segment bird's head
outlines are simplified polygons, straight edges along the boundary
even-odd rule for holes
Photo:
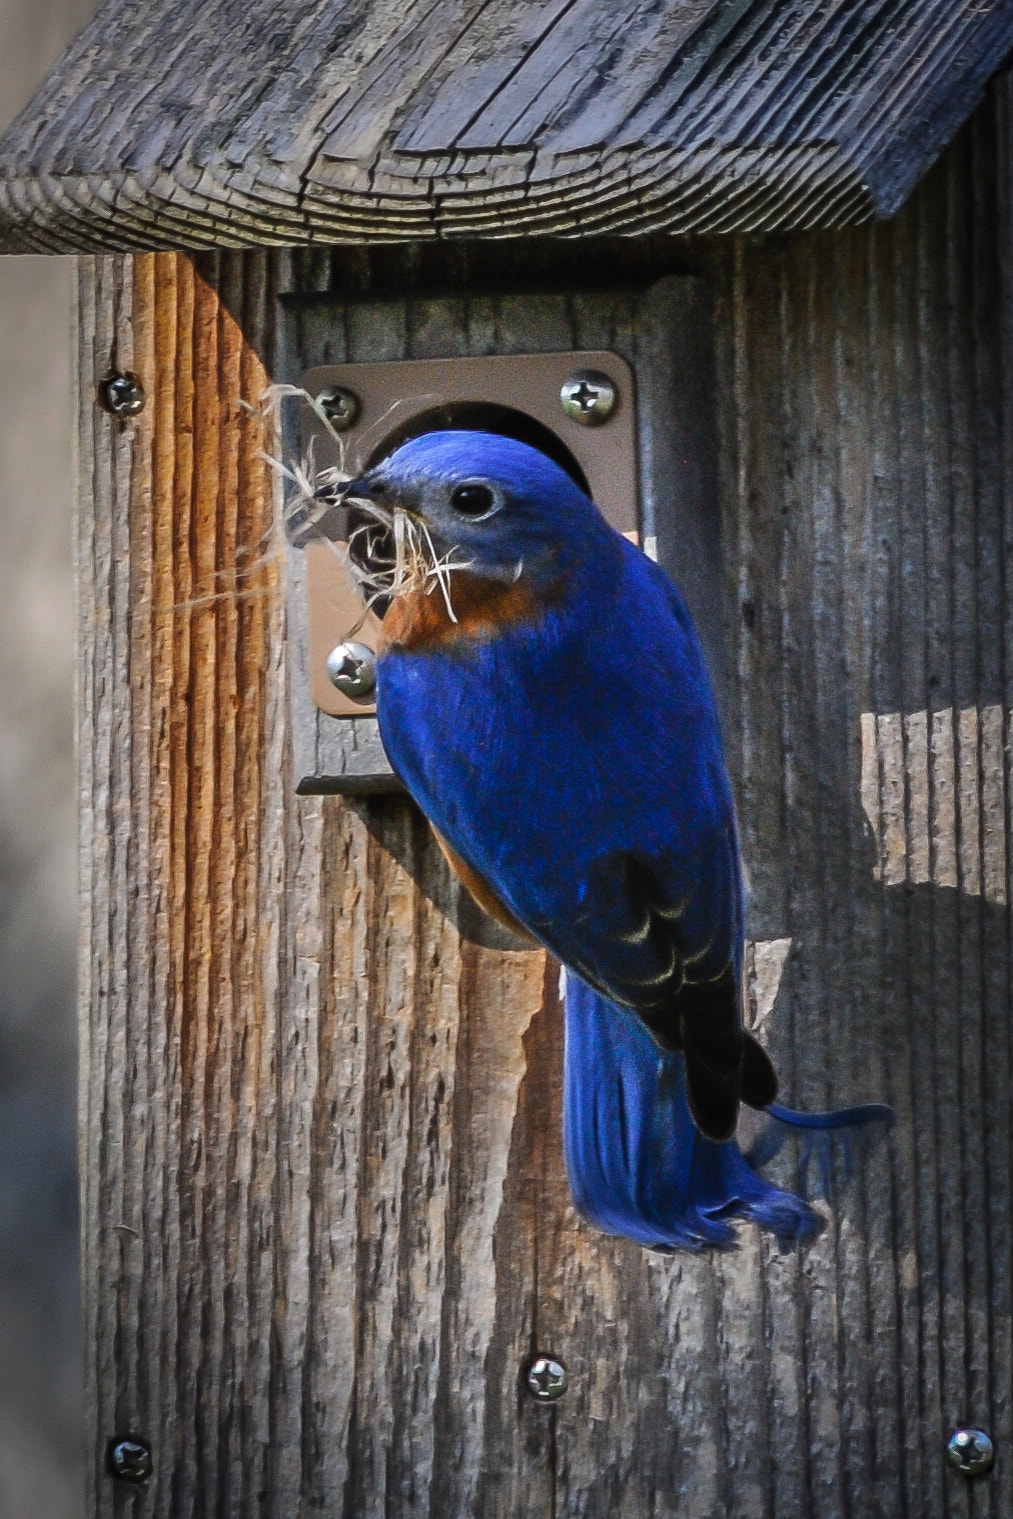
[[[455,430],[428,433],[408,441],[346,487],[346,497],[370,502],[383,513],[403,512],[410,521],[424,525],[436,552],[481,577],[510,581],[524,573],[534,581],[553,579],[566,568],[567,557],[589,549],[606,525],[592,502],[563,469],[535,448],[505,436],[474,431]]]

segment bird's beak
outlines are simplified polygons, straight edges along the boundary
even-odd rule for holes
[[[422,514],[414,507],[409,505],[399,498],[382,475],[370,471],[341,485],[339,499],[343,502],[356,500],[369,501],[383,520],[391,520],[393,512],[398,510],[416,521],[422,520]]]
[[[345,482],[340,486],[339,498],[343,500],[349,497],[361,499],[373,499],[371,493],[371,483],[368,474]]]
[[[355,500],[371,503],[376,518],[390,524],[393,504],[383,499],[385,491],[385,483],[382,478],[376,478],[370,471],[343,484],[340,489],[339,499],[343,505]]]

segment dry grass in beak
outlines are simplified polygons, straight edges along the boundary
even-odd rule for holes
[[[263,451],[262,457],[290,487],[281,513],[287,539],[295,533],[327,543],[356,581],[366,600],[362,616],[343,636],[353,636],[374,604],[417,591],[441,593],[450,620],[456,622],[451,593],[451,575],[471,566],[453,559],[454,550],[439,556],[426,523],[398,506],[390,508],[365,498],[348,496],[344,488],[352,477],[345,467],[345,440],[334,429],[319,403],[303,389],[292,385],[272,385],[262,395],[259,412],[265,423],[272,423],[272,451]],[[322,469],[316,468],[313,439],[300,460],[287,457],[281,443],[279,422],[282,403],[288,399],[298,399],[315,413],[338,451],[339,464]],[[324,517],[338,504],[353,504],[367,520],[354,528],[346,544],[335,543],[319,528]],[[361,540],[366,552],[357,557],[353,546]],[[386,554],[382,545],[386,538],[392,547]]]

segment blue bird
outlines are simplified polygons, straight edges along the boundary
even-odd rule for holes
[[[888,1115],[881,1106],[805,1116],[777,1106],[777,1076],[763,1047],[742,1027],[744,902],[735,812],[708,674],[684,601],[658,566],[613,530],[568,473],[536,449],[500,434],[448,430],[413,438],[345,489],[421,543],[439,572],[399,590],[386,612],[377,671],[377,707],[383,745],[397,774],[429,819],[449,861],[483,908],[547,948],[566,966],[565,1151],[575,1205],[600,1227],[656,1249],[734,1245],[733,1220],[751,1219],[785,1242],[811,1237],[819,1222],[809,1204],[763,1180],[734,1140],[740,1101],[789,1125],[823,1131]]]

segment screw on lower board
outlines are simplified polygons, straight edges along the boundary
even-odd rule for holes
[[[99,388],[99,400],[104,409],[114,416],[122,418],[136,416],[143,410],[146,398],[144,388],[137,376],[127,372],[116,372],[102,381]]]
[[[111,1475],[119,1481],[134,1484],[141,1484],[151,1476],[153,1469],[153,1461],[150,1447],[142,1440],[132,1437],[115,1437],[109,1443],[107,1450],[107,1466]]]
[[[367,699],[376,687],[376,666],[374,652],[363,644],[349,641],[338,645],[330,651],[326,663],[327,674],[331,683],[342,695],[357,700]]]
[[[991,1470],[995,1460],[994,1442],[986,1432],[978,1428],[963,1427],[955,1430],[950,1437],[946,1449],[947,1459],[952,1466],[966,1476],[976,1477],[985,1475]]]
[[[568,1373],[564,1363],[554,1356],[547,1354],[538,1354],[527,1361],[523,1374],[523,1385],[528,1395],[535,1401],[541,1403],[549,1403],[554,1402],[563,1396],[568,1386]]]
[[[617,388],[608,375],[600,371],[585,370],[572,373],[560,388],[560,403],[565,414],[574,421],[586,426],[600,425],[609,419],[615,410],[618,398]]]

